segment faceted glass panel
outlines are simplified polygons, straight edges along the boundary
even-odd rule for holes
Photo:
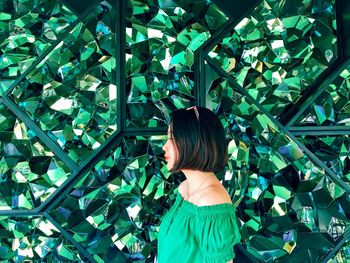
[[[210,56],[243,87],[274,116],[278,116],[286,107],[296,103],[311,83],[337,58],[336,40],[336,26],[334,0],[319,1],[301,0],[286,1],[264,0],[254,9],[253,13],[242,20],[209,52]]]
[[[60,1],[56,0],[49,1],[29,0],[2,0],[0,4],[0,96],[10,86],[13,81],[26,71],[39,56],[59,38],[69,25],[78,18]]]
[[[172,110],[189,106],[194,104],[196,94],[193,69],[195,51],[227,20],[226,16],[213,4],[206,0],[188,1],[181,0],[175,1],[155,1],[149,0],[143,1],[129,0],[126,24],[126,73],[127,127],[156,127],[165,126],[168,121],[167,117]]]
[[[0,258],[1,262],[83,262],[80,257],[76,248],[70,243],[67,240],[52,223],[45,218],[36,216],[34,217],[14,217],[0,216],[0,230],[1,234],[0,241]]]
[[[88,156],[94,150],[100,147],[107,138],[116,131],[117,101],[115,79],[116,62],[115,53],[115,34],[112,30],[115,19],[112,7],[108,2],[102,1],[89,16],[76,26],[58,46],[51,52],[44,59],[12,92],[12,96],[15,101],[38,125],[44,131],[65,151],[72,160],[79,162]]]
[[[350,241],[347,241],[342,247],[331,259],[326,262],[328,263],[348,263],[350,260]]]
[[[350,183],[350,140],[349,135],[344,135],[342,136],[298,136],[298,139],[323,162],[336,174],[345,182]]]
[[[281,130],[262,112],[234,89],[232,85],[225,79],[216,75],[212,69],[206,68],[211,80],[207,82],[207,106],[218,114],[227,131],[229,159],[228,168],[223,178],[223,183],[231,194],[236,205],[239,205],[237,211],[241,224],[242,241],[246,243],[249,251],[258,259],[268,263],[273,261],[286,262],[291,258],[298,262],[306,259],[311,262],[320,260],[325,254],[333,249],[338,239],[350,227],[350,216],[348,212],[350,205],[348,195],[343,188],[332,180],[321,167],[315,165],[312,161],[294,141]]]
[[[350,209],[349,194],[305,154],[304,150],[255,104],[235,89],[232,83],[205,64],[205,72],[197,72],[194,63],[197,53],[208,39],[217,45],[211,50],[207,50],[209,63],[215,62],[268,111],[276,117],[299,101],[316,78],[338,58],[336,33],[335,1],[290,0],[286,1],[264,0],[246,17],[229,32],[218,32],[229,18],[208,0],[183,1],[126,0],[126,27],[120,29],[125,36],[125,54],[117,54],[119,37],[115,33],[121,18],[116,16],[116,0],[101,0],[84,19],[68,32],[66,28],[78,19],[60,0],[2,0],[0,4],[0,97],[21,75],[21,80],[9,95],[29,117],[79,165],[71,184],[59,189],[72,172],[44,143],[48,138],[41,139],[7,108],[0,103],[0,210],[5,210],[0,217],[0,262],[83,262],[84,258],[66,238],[81,245],[97,262],[153,262],[156,255],[156,246],[160,220],[174,201],[174,191],[184,178],[182,174],[169,174],[161,149],[167,136],[127,136],[111,143],[116,146],[110,152],[95,156],[93,169],[86,172],[81,162],[105,145],[106,139],[120,129],[116,121],[125,121],[127,129],[134,128],[135,133],[167,126],[170,112],[205,101],[199,95],[206,90],[206,106],[217,113],[226,130],[229,156],[228,168],[217,175],[229,192],[236,206],[242,239],[253,256],[261,262],[320,262],[329,254],[349,231]],[[315,101],[296,123],[301,126],[320,126],[349,125],[349,66]],[[349,181],[349,136],[300,136],[296,138],[348,185]],[[349,242],[345,243],[330,262],[349,262]],[[24,211],[9,211],[35,209],[39,207],[55,219],[51,222],[41,215],[23,216]],[[126,120],[118,120],[117,89],[122,96]],[[61,200],[53,209],[51,194],[58,189]],[[118,72],[117,57],[126,58],[126,67]],[[126,79],[125,86],[115,87],[117,74]],[[206,84],[200,88],[195,81],[203,76]],[[37,65],[28,74],[22,75],[33,64]],[[56,222],[63,227],[62,233],[54,226]],[[46,51],[45,59],[37,59]]]
[[[160,217],[173,201],[172,190],[176,187],[166,168],[162,148],[165,136],[142,137],[125,137],[114,150],[100,160],[91,171],[84,176],[60,204],[49,213],[92,255],[97,262],[130,262],[134,260],[154,260],[158,227]]]
[[[296,123],[297,126],[333,126],[335,125],[340,126],[344,125],[346,126],[350,126],[350,65],[345,69],[340,74],[329,86],[313,103],[308,109],[304,112]]]
[[[34,209],[47,199],[70,175],[70,170],[61,160],[57,159],[52,151],[22,122],[11,112],[4,106],[0,103],[0,174],[1,178],[0,183],[0,210],[21,209]]]

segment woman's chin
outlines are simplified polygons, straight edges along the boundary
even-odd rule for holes
[[[168,163],[167,162],[167,166],[166,164],[168,170],[171,170],[173,167],[173,165],[172,165]]]

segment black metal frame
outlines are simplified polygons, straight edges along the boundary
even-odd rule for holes
[[[350,56],[346,49],[348,39],[344,35],[344,29],[346,28],[344,18],[345,20],[344,13],[347,10],[341,7],[349,1],[343,0],[335,0],[335,6],[337,29],[337,45],[338,57],[330,67],[328,68],[312,83],[303,96],[298,102],[291,107],[285,110],[281,115],[279,121],[287,127],[293,130],[293,125],[295,125],[298,119],[312,104],[329,86],[339,75],[346,67],[350,65]],[[339,130],[343,130],[342,126],[338,126]],[[350,128],[348,133],[350,135]]]
[[[350,59],[347,59],[343,61],[338,60],[333,64],[332,64],[330,68],[326,70],[320,75],[306,92],[304,96],[284,114],[282,113],[281,117],[279,121],[284,124],[287,128],[291,127],[296,124],[296,123],[300,117],[319,97],[339,75],[346,67],[350,65]]]
[[[350,133],[350,128],[345,126],[335,126],[317,127],[313,127],[307,126],[309,127],[290,127],[288,130],[295,136],[305,135],[308,136],[330,136],[349,135]]]
[[[277,120],[262,106],[244,89],[236,82],[234,78],[227,73],[220,67],[216,63],[213,59],[208,56],[207,55],[206,60],[211,67],[218,72],[219,75],[227,79],[234,88],[241,94],[246,97],[249,102],[253,104],[264,114],[284,133],[294,141],[312,161],[318,165],[325,170],[328,175],[335,181],[338,183],[350,194],[350,187],[345,183],[335,174],[320,160],[309,150],[284,126]]]
[[[45,212],[44,215],[60,232],[64,237],[76,247],[82,259],[84,259],[90,262],[97,263],[97,262],[85,248],[81,245],[64,229],[52,216],[47,213],[49,212]]]
[[[332,171],[318,158],[299,141],[295,136],[301,135],[314,136],[329,136],[350,135],[350,128],[346,126],[310,127],[292,127],[297,120],[328,87],[350,63],[350,51],[346,52],[346,47],[349,43],[350,36],[347,40],[343,36],[345,26],[344,19],[346,19],[343,13],[345,9],[339,7],[344,4],[346,0],[336,0],[337,37],[338,57],[333,64],[322,73],[311,85],[300,100],[297,103],[280,114],[280,119],[275,118],[267,111],[244,89],[210,57],[204,53],[204,50],[208,51],[215,46],[216,43],[221,40],[223,36],[231,26],[228,22],[226,26],[222,26],[223,30],[214,35],[211,39],[202,46],[201,55],[195,57],[203,61],[198,63],[204,65],[205,61],[216,71],[218,75],[226,78],[235,89],[252,103],[259,108],[261,112],[268,116],[270,120],[295,142],[314,163],[321,167],[332,180],[343,187],[346,192],[350,195],[350,189],[349,185],[342,181],[339,176]],[[343,235],[333,250],[329,251],[323,258],[321,262],[326,263],[332,256],[336,254],[345,242],[350,239],[350,230],[347,230]],[[200,86],[203,90],[205,87],[204,83],[200,82]],[[213,0],[214,3],[219,3],[221,0]],[[245,254],[249,254],[244,248]],[[350,3],[348,5],[350,10]]]
[[[100,0],[90,1],[90,7],[85,3],[79,4],[79,0],[60,0],[77,12],[78,19],[68,27],[64,33],[46,50],[39,57],[21,76],[12,83],[10,88],[5,92],[0,100],[7,107],[23,122],[38,135],[42,142],[52,150],[56,156],[64,162],[72,172],[69,178],[45,201],[37,208],[33,210],[0,210],[0,215],[12,217],[37,216],[44,216],[54,224],[66,239],[70,241],[78,250],[83,259],[92,262],[96,262],[86,249],[79,244],[49,213],[73,188],[75,184],[95,166],[102,156],[106,156],[118,145],[125,136],[149,136],[166,134],[166,128],[127,128],[126,123],[126,96],[125,56],[126,0],[107,0],[114,5],[115,13],[116,51],[117,67],[119,71],[115,71],[115,82],[117,89],[117,109],[120,114],[117,119],[117,131],[84,161],[78,164],[72,161],[64,151],[46,134],[36,124],[23,110],[16,105],[9,95],[16,86],[55,48],[77,24],[87,17]],[[196,105],[206,106],[205,63],[209,64],[219,75],[227,79],[238,92],[242,94],[264,114],[278,127],[298,145],[312,161],[325,170],[328,176],[340,185],[350,194],[350,187],[346,184],[298,140],[295,136],[304,135],[322,136],[327,135],[350,135],[350,127],[297,127],[293,126],[302,113],[310,106],[350,62],[349,53],[345,49],[347,45],[347,39],[343,38],[343,33],[345,29],[343,11],[340,7],[346,0],[336,0],[336,12],[338,31],[338,47],[339,57],[325,72],[318,77],[300,101],[283,112],[279,121],[266,110],[244,89],[211,58],[207,54],[225,35],[230,29],[254,8],[259,1],[257,0],[242,1],[239,7],[235,6],[227,10],[227,0],[212,0],[217,6],[224,7],[231,18],[205,42],[195,53],[194,69]],[[334,248],[323,258],[322,262],[327,262],[341,247],[350,237],[350,230],[348,230]],[[254,262],[259,262],[240,245],[238,249]]]

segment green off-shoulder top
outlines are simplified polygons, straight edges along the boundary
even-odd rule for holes
[[[176,200],[173,206],[163,218],[159,227],[158,240],[158,250],[157,263],[223,263],[229,261],[234,258],[234,245],[239,242],[241,237],[237,225],[235,213],[235,208],[233,204],[221,204],[206,206],[198,206],[183,199],[180,193],[177,192]]]

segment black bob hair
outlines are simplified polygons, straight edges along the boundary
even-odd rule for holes
[[[193,107],[186,109],[182,109],[174,111],[171,116],[170,129],[170,134],[173,139],[178,155],[174,165],[170,172],[177,172],[183,169],[199,170],[205,172],[212,172],[216,173],[223,170],[227,162],[228,157],[227,150],[227,146],[225,138],[225,131],[218,117],[211,110],[201,107]]]

